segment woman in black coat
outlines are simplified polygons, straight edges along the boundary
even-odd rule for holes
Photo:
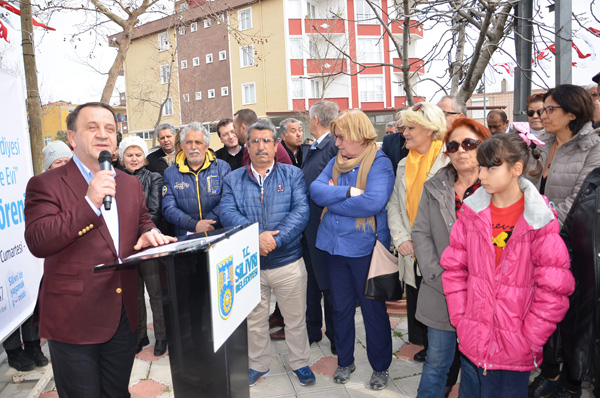
[[[167,344],[160,283],[158,263],[148,263],[138,269],[139,315],[137,353],[150,343],[147,334],[147,322],[144,289],[145,285],[149,295],[153,316],[154,332],[156,340],[154,351],[154,356],[161,356],[166,352]],[[158,173],[148,171],[144,166],[146,164],[147,146],[142,138],[135,136],[123,138],[119,146],[119,156],[125,172],[136,176],[140,181],[143,187],[147,207],[151,219],[160,229],[161,221],[161,205],[163,180],[162,176]]]
[[[561,234],[568,248],[571,260],[571,269],[576,281],[576,288],[570,299],[570,307],[564,319],[559,325],[559,331],[562,347],[562,357],[564,362],[560,377],[559,392],[552,396],[576,397],[581,395],[581,384],[584,379],[595,384],[594,396],[599,397],[600,393],[598,381],[600,374],[600,304],[600,233],[600,168],[595,168],[585,179],[563,225]]]

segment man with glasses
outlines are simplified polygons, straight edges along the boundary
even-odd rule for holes
[[[239,143],[238,137],[237,137],[233,123],[233,119],[229,118],[224,118],[217,125],[217,133],[224,146],[215,152],[217,158],[226,161],[230,166],[232,171],[242,166],[243,154],[242,146]]]
[[[510,123],[507,114],[502,110],[493,109],[489,112],[487,116],[487,126],[489,130],[492,134],[505,133],[510,132]]]
[[[466,117],[467,113],[467,108],[465,102],[461,99],[455,96],[446,95],[436,104],[443,112],[445,116],[446,122],[448,129],[449,129],[454,121],[455,120],[461,117]]]
[[[307,272],[302,255],[301,236],[309,221],[309,203],[303,173],[300,168],[276,162],[275,157],[277,149],[277,130],[270,121],[258,120],[247,128],[246,141],[250,164],[232,172],[225,178],[221,203],[221,222],[225,227],[259,222],[259,231],[261,301],[247,317],[248,333],[249,385],[254,385],[263,376],[269,373],[272,353],[268,319],[271,290],[275,293],[282,314],[285,320],[285,339],[289,352],[288,362],[302,385],[314,384],[316,379],[308,365],[310,350],[306,324],[306,300]]]

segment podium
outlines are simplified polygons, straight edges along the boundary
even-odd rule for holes
[[[207,397],[249,397],[247,331],[245,318],[260,300],[260,281],[258,245],[258,224],[253,224],[245,228],[238,227],[210,232],[207,237],[203,234],[190,235],[173,244],[151,249],[126,259],[120,266],[134,265],[141,267],[151,262],[158,262],[160,272],[163,304],[174,394],[176,398]]]

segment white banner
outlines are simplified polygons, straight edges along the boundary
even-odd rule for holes
[[[246,318],[259,302],[261,297],[260,286],[260,266],[258,222],[212,245],[209,250],[209,259],[212,327],[214,351],[216,352],[227,339]]]
[[[43,270],[42,260],[36,258],[29,252],[24,239],[25,222],[24,215],[25,192],[27,183],[33,174],[24,95],[20,78],[0,70],[0,121],[0,193],[0,340],[4,340],[33,313]]]

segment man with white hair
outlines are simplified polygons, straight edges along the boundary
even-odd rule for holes
[[[180,140],[182,151],[177,155],[175,164],[165,170],[163,191],[162,212],[166,221],[174,225],[175,229],[175,235],[180,236],[188,234],[210,231],[220,226],[219,219],[219,205],[221,198],[221,190],[223,178],[232,170],[226,161],[219,160],[209,147],[210,139],[210,134],[199,122],[192,122],[182,129],[180,133]]]

